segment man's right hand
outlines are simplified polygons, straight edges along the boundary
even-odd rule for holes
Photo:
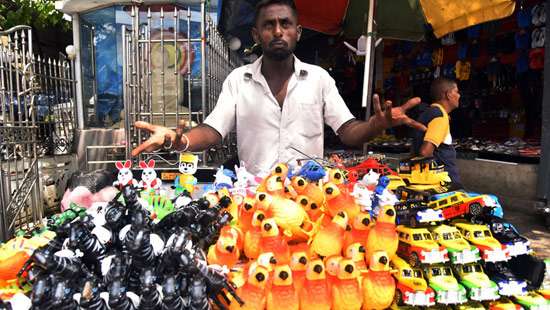
[[[136,156],[145,151],[150,152],[157,150],[164,147],[166,145],[171,145],[171,149],[180,149],[183,147],[181,139],[181,133],[179,135],[175,131],[163,126],[155,125],[142,121],[138,121],[134,124],[137,129],[146,130],[152,135],[148,139],[132,150],[131,155]],[[178,124],[177,132],[183,132],[183,128],[180,129],[180,124]]]

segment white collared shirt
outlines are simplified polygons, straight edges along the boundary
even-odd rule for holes
[[[305,156],[296,151],[292,147],[312,157],[323,157],[324,122],[336,132],[346,122],[354,118],[337,90],[334,79],[321,67],[304,63],[294,57],[295,72],[288,83],[287,92],[282,109],[272,93],[261,71],[262,56],[253,63],[240,67],[231,72],[225,80],[215,108],[204,122],[219,132],[224,137],[236,128],[238,154],[240,159],[251,173],[258,175],[265,175],[279,162],[296,165],[296,159],[303,159]]]

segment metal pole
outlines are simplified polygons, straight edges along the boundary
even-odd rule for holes
[[[74,48],[76,54],[73,63],[75,84],[74,89],[75,89],[76,103],[76,114],[78,129],[84,129],[84,111],[82,93],[82,81],[81,58],[80,51],[81,47],[80,38],[80,23],[78,14],[72,14],[73,27],[73,36],[74,40],[73,44]]]
[[[202,114],[202,119],[200,119],[201,124],[205,120],[206,116],[206,65],[206,21],[206,15],[205,0],[201,0],[201,90]],[[204,165],[206,162],[206,152],[202,152],[202,161]]]
[[[546,204],[548,199],[550,196],[550,181],[549,177],[550,173],[550,40],[545,40],[544,77],[541,122],[541,141],[542,153],[538,171],[537,194],[538,198],[544,200]],[[545,8],[546,12],[546,16],[550,16],[550,0],[545,0],[546,4]],[[547,23],[545,29],[545,33],[548,38],[550,35],[550,23]]]
[[[367,100],[372,97],[372,64],[375,55],[374,50],[375,47],[374,42],[374,14],[375,0],[369,0],[369,9],[366,24],[367,22],[367,31],[366,35],[367,39],[366,44],[365,65],[364,72],[363,91],[362,96],[362,107],[366,109],[366,119],[370,118],[370,100]]]

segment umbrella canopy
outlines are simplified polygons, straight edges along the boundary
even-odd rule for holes
[[[506,17],[512,14],[515,8],[515,1],[510,0],[376,0],[375,16],[378,37],[415,41],[423,39],[425,34],[426,24],[430,24],[435,34],[438,38],[448,33],[481,23]],[[365,32],[366,16],[370,2],[366,0],[294,0],[299,11],[300,23],[306,28],[332,35],[342,32],[349,37],[358,37]],[[220,30],[231,35],[240,37],[243,43],[250,42],[248,33],[251,27],[254,6],[260,0],[223,0],[221,9],[220,22]]]

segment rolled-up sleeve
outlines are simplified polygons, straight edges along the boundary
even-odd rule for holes
[[[355,118],[347,106],[339,93],[334,80],[325,70],[321,76],[322,81],[321,82],[323,88],[322,92],[324,105],[324,122],[333,129],[336,134],[338,129],[345,123]]]
[[[218,98],[216,105],[211,113],[207,117],[204,122],[206,124],[218,131],[223,139],[234,129],[235,125],[236,111],[236,99],[234,95],[234,90],[229,76],[224,82],[222,86],[222,90]]]

